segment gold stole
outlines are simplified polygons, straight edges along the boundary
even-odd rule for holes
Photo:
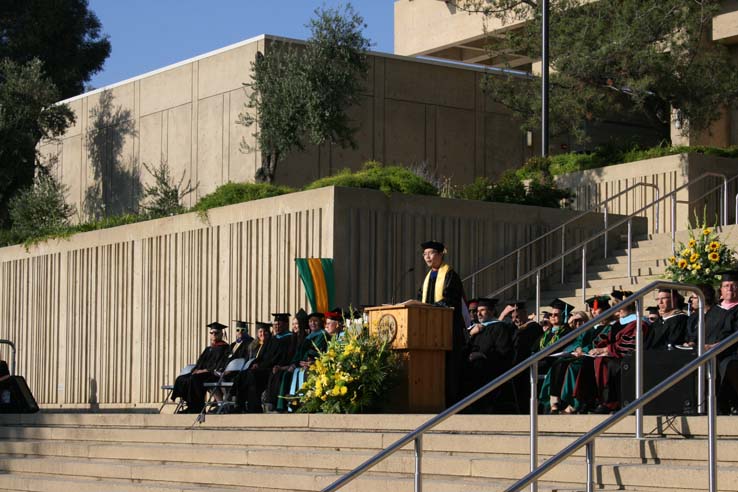
[[[447,263],[443,263],[440,267],[437,274],[434,291],[434,302],[439,302],[443,300],[443,291],[445,283],[446,274],[452,269]],[[430,270],[425,278],[422,289],[422,302],[426,302],[430,277],[432,270]]]
[[[237,351],[240,346],[242,342],[237,342],[234,346],[232,353],[238,352]]]

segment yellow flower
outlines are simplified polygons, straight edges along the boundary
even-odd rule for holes
[[[688,243],[688,247],[690,248],[694,248],[696,244],[696,240],[694,239],[690,239]]]
[[[712,229],[710,228],[704,228],[703,231],[703,235],[707,236],[708,235],[712,233]]]
[[[686,260],[684,259],[679,259],[678,263],[678,267],[684,269],[687,265],[688,264]]]
[[[719,254],[716,252],[711,252],[713,253],[709,253],[708,258],[711,262],[717,262],[720,258]]]
[[[687,257],[688,257],[693,253],[691,249],[692,248],[686,248],[681,252],[681,256],[686,258]]]
[[[691,263],[695,263],[699,258],[699,254],[695,253],[693,253],[690,257],[690,261]]]
[[[340,389],[340,393],[341,395],[345,395],[347,392],[347,388],[346,386],[342,386]]]
[[[671,256],[669,259],[670,264],[675,264],[676,262],[676,258],[675,256]]]
[[[712,241],[708,246],[710,251],[717,251],[720,247],[721,246],[719,242],[715,241]]]
[[[701,269],[701,265],[699,264],[695,264],[692,267],[692,269],[693,271],[697,271]]]
[[[340,394],[341,390],[341,389],[337,384],[332,390],[332,394],[333,396],[337,396]]]

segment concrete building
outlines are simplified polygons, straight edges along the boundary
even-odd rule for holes
[[[275,36],[261,36],[66,100],[78,120],[58,141],[45,143],[40,149],[44,158],[57,160],[57,171],[69,189],[70,199],[81,211],[114,214],[135,209],[149,176],[141,164],[155,165],[165,159],[177,178],[183,174],[199,185],[196,196],[190,196],[188,205],[225,182],[252,181],[261,160],[260,152],[245,153],[239,148],[243,139],[254,145],[253,129],[236,124],[237,115],[246,109],[247,94],[243,84],[250,80],[251,64],[257,52],[268,50]],[[276,182],[297,187],[346,167],[357,169],[367,160],[426,167],[431,173],[452,179],[456,183],[468,183],[478,176],[496,176],[505,169],[518,166],[530,156],[538,153],[537,140],[520,131],[507,110],[486,100],[479,85],[486,69],[384,54],[371,53],[368,79],[361,106],[350,109],[357,126],[357,149],[315,147],[289,156],[278,166]]]
[[[520,27],[524,23],[520,21],[504,24],[497,18],[486,18],[481,14],[468,12],[459,7],[460,2],[437,0],[395,0],[395,50],[398,55],[417,56],[497,67],[507,67],[540,73],[540,62],[518,54],[510,53],[490,54],[485,48],[487,37]],[[694,145],[712,145],[721,146],[738,145],[738,109],[732,108],[706,132],[699,135],[682,136],[676,116],[672,119],[671,134],[673,144]],[[710,41],[727,45],[734,59],[738,61],[738,0],[724,0],[721,4],[721,11],[713,20]],[[557,142],[552,142],[554,149]]]

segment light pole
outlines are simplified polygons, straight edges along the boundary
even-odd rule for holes
[[[542,11],[542,102],[541,129],[542,133],[541,152],[542,157],[547,157],[549,148],[549,101],[548,97],[549,89],[549,0],[540,0]]]

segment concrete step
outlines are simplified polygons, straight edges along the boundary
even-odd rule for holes
[[[179,419],[180,415],[151,415],[148,426],[113,426],[107,415],[90,413],[75,417],[79,424],[70,426],[65,416],[41,412],[36,414],[20,416],[27,424],[19,425],[19,415],[0,415],[0,439],[63,439],[83,441],[134,442],[156,442],[207,443],[209,439],[227,439],[233,430],[249,433],[249,437],[255,439],[277,429],[276,435],[289,434],[290,440],[302,434],[308,437],[323,435],[344,435],[348,431],[358,436],[371,433],[385,433],[394,435],[409,432],[430,419],[433,415],[415,414],[371,414],[351,415],[295,414],[210,415],[206,423],[193,429],[186,427],[172,428],[171,422]],[[528,415],[469,415],[461,414],[449,418],[430,432],[437,433],[484,435],[527,433],[529,428]],[[707,422],[704,416],[687,416],[676,419],[658,416],[644,416],[644,428],[657,430],[658,435],[675,436],[677,432],[694,436],[707,436]],[[598,415],[553,416],[543,415],[539,417],[539,430],[543,433],[566,434],[579,433],[600,423],[607,417]],[[717,419],[721,435],[728,437],[738,437],[738,419],[720,415]],[[606,435],[631,435],[635,428],[635,417],[627,417],[607,431]],[[367,442],[376,443],[382,440],[372,439]],[[281,438],[275,442],[285,442]]]
[[[194,485],[162,483],[151,481],[144,483],[136,483],[130,480],[120,480],[112,479],[102,480],[93,478],[56,476],[43,474],[12,473],[14,474],[0,474],[0,491],[27,492],[132,492],[200,492],[204,490],[201,484]],[[205,489],[209,492],[267,492],[292,492],[286,489],[270,489],[243,487],[221,487],[209,486]]]

